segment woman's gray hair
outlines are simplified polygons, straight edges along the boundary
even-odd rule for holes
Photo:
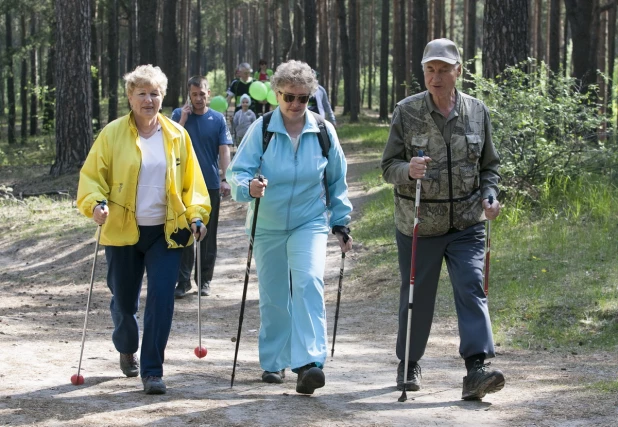
[[[291,86],[306,87],[310,95],[314,95],[318,88],[318,82],[312,69],[307,63],[295,60],[290,60],[279,65],[271,78],[271,87],[274,92],[278,91],[289,85]]]
[[[150,85],[158,89],[163,97],[165,96],[168,82],[168,80],[166,76],[159,67],[150,64],[144,65],[137,66],[135,70],[124,75],[126,95],[132,95],[135,88],[142,87]]]
[[[250,72],[252,71],[251,66],[247,63],[240,63],[238,67],[238,71],[245,71]]]

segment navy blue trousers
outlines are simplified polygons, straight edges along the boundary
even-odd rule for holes
[[[112,295],[110,309],[114,327],[112,338],[116,350],[122,353],[136,353],[139,347],[139,327],[136,315],[138,309],[144,271],[147,271],[147,294],[143,324],[143,332],[141,352],[140,373],[143,378],[149,376],[163,376],[164,352],[171,328],[174,308],[174,291],[180,264],[182,249],[168,249],[164,234],[164,226],[139,226],[140,235],[137,244],[129,246],[106,246],[105,251],[108,267],[107,283]]]
[[[416,273],[413,300],[409,361],[419,361],[425,352],[433,319],[436,296],[442,264],[445,260],[453,290],[458,322],[460,341],[459,353],[464,358],[484,353],[488,359],[494,357],[495,353],[491,325],[486,298],[483,289],[484,244],[485,234],[484,224],[480,223],[464,230],[435,237],[420,237],[417,242]],[[399,326],[396,350],[397,357],[404,361],[405,353],[409,297],[412,243],[413,239],[397,230],[396,234],[401,278],[399,316]]]

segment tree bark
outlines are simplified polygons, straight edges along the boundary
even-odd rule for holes
[[[444,21],[444,0],[434,0],[434,13],[433,36],[434,39],[442,38],[444,33],[443,25]]]
[[[572,52],[573,72],[573,76],[579,79],[582,83],[583,90],[587,90],[588,86],[596,82],[596,60],[598,37],[596,29],[599,25],[598,0],[565,0],[565,5],[567,17],[571,31],[571,36],[573,44]]]
[[[57,176],[78,171],[85,160],[92,143],[92,123],[91,118],[92,108],[91,104],[92,98],[90,72],[90,0],[73,0],[71,1],[57,1],[55,7],[57,26],[56,36],[57,56],[62,59],[62,66],[56,67],[56,158],[50,172],[53,176]]]
[[[405,41],[405,0],[393,0],[393,69],[395,84],[395,93],[396,101],[400,101],[406,97],[406,65],[405,60],[406,56]]]
[[[139,64],[143,65],[148,64],[157,65],[156,38],[157,40],[156,13],[157,10],[156,5],[157,3],[150,0],[138,0],[138,12],[139,52]]]
[[[332,108],[334,109],[338,102],[339,67],[338,62],[340,48],[338,42],[339,23],[338,16],[338,5],[336,0],[331,0],[331,13],[329,14],[330,18],[330,30],[331,48],[330,52],[331,58],[330,64],[331,78],[331,86],[330,95]]]
[[[427,11],[427,0],[414,0],[413,5],[413,31],[414,37],[412,43],[412,71],[421,91],[426,90],[421,63],[424,50],[427,43],[428,26]]]
[[[350,50],[346,18],[346,13],[345,0],[337,0],[340,42],[341,54],[343,70],[344,88],[344,108],[343,113],[344,115],[350,112],[350,98],[351,82],[351,65]]]
[[[292,33],[290,19],[290,0],[281,0],[281,30],[280,34],[281,42],[281,57],[277,58],[280,62],[284,62],[288,59],[290,51],[292,47]]]
[[[99,131],[101,124],[100,97],[100,93],[99,89],[100,85],[100,64],[98,64],[97,33],[97,0],[91,0],[90,10],[91,8],[91,49],[90,56],[92,65],[91,70],[92,100],[92,108],[93,132],[96,133]]]
[[[349,30],[351,37],[349,41],[350,53],[350,123],[357,123],[360,110],[360,73],[359,54],[357,34],[358,24],[358,0],[349,0]]]
[[[118,21],[118,11],[119,7],[118,0],[108,0],[108,38],[107,42],[108,48],[108,94],[109,98],[108,107],[108,123],[114,120],[118,117],[118,93],[119,75],[118,52],[119,48]]]
[[[164,99],[164,105],[168,107],[177,108],[181,92],[187,92],[184,90],[186,81],[181,81],[180,74],[178,52],[178,39],[176,31],[176,20],[177,0],[164,0],[163,25],[163,65],[162,69],[168,78],[168,88],[167,93]]]
[[[476,60],[474,59],[476,56],[476,22],[477,0],[464,0],[465,4],[464,19],[464,60],[466,63],[467,72],[472,75],[476,73]],[[464,91],[469,89],[474,85],[464,73],[463,87]]]
[[[550,9],[549,14],[549,18],[548,49],[547,57],[550,70],[555,74],[559,73],[560,65],[560,0],[551,0],[549,5]]]
[[[368,75],[367,82],[368,87],[367,92],[367,99],[368,109],[371,110],[372,108],[373,75],[374,65],[375,62],[374,57],[375,29],[375,0],[371,0],[370,4],[369,25],[369,34],[368,57],[368,62],[367,66],[368,70],[367,75]]]
[[[323,87],[328,88],[330,80],[329,67],[329,47],[330,43],[329,36],[327,5],[327,0],[318,0],[318,17],[319,33],[321,36],[319,40],[319,44],[318,69],[320,73],[320,83]]]
[[[508,67],[515,65],[527,58],[528,46],[528,5],[527,0],[486,0],[484,16],[483,55],[483,76],[487,78],[494,78]]]
[[[382,15],[381,22],[380,71],[380,82],[379,115],[380,120],[388,121],[388,86],[389,54],[390,5],[390,0],[382,0],[382,6],[381,11]],[[412,28],[416,28],[414,24]]]
[[[21,126],[20,131],[21,143],[24,144],[27,142],[28,130],[28,89],[30,85],[28,81],[28,64],[26,55],[22,55],[20,75],[20,90],[21,118]],[[20,16],[21,47],[24,51],[26,48],[26,24],[25,15],[23,12]]]
[[[30,97],[30,135],[33,136],[38,133],[38,99],[37,90],[32,90]],[[38,74],[39,62],[37,48],[36,46],[32,46],[30,50],[30,83],[31,87],[36,89],[39,87]],[[30,25],[30,34],[33,39],[37,32],[37,25],[38,21],[36,13],[32,13]]]
[[[316,35],[317,21],[316,0],[304,0],[305,4],[304,37],[305,35],[305,62],[314,69],[317,67],[317,48]]]
[[[8,123],[8,143],[13,144],[17,143],[15,130],[16,122],[16,103],[13,62],[14,52],[12,37],[12,16],[9,8],[5,14],[5,30],[6,52],[7,84]]]

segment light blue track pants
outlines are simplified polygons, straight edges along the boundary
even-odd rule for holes
[[[327,340],[326,317],[324,298],[324,275],[328,230],[321,217],[319,221],[314,221],[287,232],[275,232],[257,231],[254,242],[254,250],[259,286],[261,324],[258,343],[260,364],[263,370],[273,372],[290,367],[294,370],[313,362],[322,367],[327,356]],[[292,290],[290,293],[290,271],[292,280]]]

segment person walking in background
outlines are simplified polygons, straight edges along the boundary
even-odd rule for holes
[[[209,84],[206,78],[198,75],[190,78],[187,84],[189,94],[186,105],[173,111],[172,120],[178,123],[186,129],[191,139],[208,191],[212,208],[207,226],[207,235],[201,249],[201,277],[202,283],[198,283],[198,290],[204,297],[209,295],[217,253],[217,235],[221,196],[227,196],[230,192],[230,187],[227,183],[225,178],[220,178],[219,168],[224,175],[230,162],[230,146],[233,142],[224,115],[208,107],[210,96]],[[176,298],[182,298],[191,288],[191,273],[195,259],[194,251],[192,245],[184,248],[178,278],[178,283],[174,294]],[[194,273],[197,284],[197,271]]]
[[[232,125],[232,130],[235,137],[235,145],[239,146],[241,141],[248,129],[251,124],[256,120],[256,116],[254,112],[249,109],[251,99],[249,95],[245,94],[241,96],[241,109],[236,112],[233,118]]]
[[[259,68],[255,73],[253,77],[255,81],[265,82],[269,82],[272,75],[273,75],[273,71],[267,67],[267,63],[265,59],[260,59],[258,64]],[[265,100],[263,101],[258,101],[255,110],[258,117],[269,111],[270,111],[270,104]]]
[[[330,103],[328,97],[326,89],[318,83],[318,87],[315,94],[309,99],[308,105],[308,109],[320,115],[325,119],[331,122],[336,127],[336,119]],[[313,70],[315,74],[317,80],[319,80],[319,71]]]
[[[317,82],[310,67],[306,63],[292,60],[278,66],[271,80],[271,85],[276,94],[279,105],[274,111],[259,119],[250,128],[229,167],[226,175],[231,185],[233,200],[252,203],[248,209],[246,225],[250,227],[255,210],[255,199],[260,199],[253,250],[255,258],[259,285],[260,305],[259,359],[263,370],[262,381],[269,383],[282,383],[287,366],[298,374],[296,389],[298,393],[311,394],[326,383],[323,369],[327,355],[327,338],[323,280],[325,265],[327,237],[330,229],[336,236],[343,252],[350,251],[352,243],[348,228],[352,206],[348,198],[346,178],[347,164],[335,130],[331,124],[324,121],[331,143],[327,158],[323,156],[318,136],[320,132],[315,114],[306,111],[308,99],[317,89]],[[269,119],[268,132],[272,132],[272,137],[265,152],[263,148],[263,129],[264,117]],[[259,174],[264,176],[263,182],[255,177]],[[326,190],[331,197],[327,206]]]
[[[496,356],[487,302],[483,289],[484,244],[485,237],[484,219],[494,220],[500,213],[500,204],[497,200],[500,162],[492,140],[490,117],[487,107],[480,101],[458,91],[455,86],[462,69],[460,56],[456,45],[448,39],[437,39],[428,43],[424,51],[422,63],[427,91],[408,97],[398,103],[393,114],[391,129],[382,159],[383,176],[386,181],[395,185],[395,224],[401,279],[398,334],[396,352],[400,360],[397,377],[397,388],[403,391],[412,245],[414,222],[416,180],[421,179],[422,185],[419,214],[419,236],[416,253],[416,271],[414,288],[408,371],[406,390],[418,391],[421,386],[421,370],[418,363],[424,353],[431,327],[441,266],[445,259],[454,293],[460,339],[459,353],[465,361],[467,375],[463,381],[462,398],[468,400],[481,398],[504,387],[505,379],[502,371],[490,369],[484,360]],[[487,201],[491,195],[495,201],[491,204]],[[419,157],[419,150],[425,153]]]
[[[249,87],[254,81],[251,76],[251,68],[248,63],[241,63],[238,67],[238,78],[233,80],[227,90],[227,101],[229,105],[231,99],[233,98],[235,102],[235,112],[241,109],[240,97],[244,94],[250,96],[249,91]],[[258,101],[252,98],[250,108],[255,114]]]
[[[181,127],[159,113],[167,86],[167,78],[160,68],[149,65],[142,65],[124,76],[131,113],[106,125],[94,143],[80,172],[77,200],[78,210],[101,226],[100,243],[104,245],[108,268],[107,283],[112,295],[110,309],[114,327],[112,338],[115,348],[120,354],[120,368],[127,377],[134,377],[140,374],[146,394],[162,394],[166,392],[166,384],[162,381],[164,353],[171,328],[174,306],[174,287],[177,277],[183,248],[192,244],[193,238],[203,239],[206,233],[206,226],[197,227],[197,221],[208,222],[211,208],[207,190],[187,132]],[[141,352],[141,368],[136,354],[139,344],[139,326],[136,316],[145,269],[148,281]]]

